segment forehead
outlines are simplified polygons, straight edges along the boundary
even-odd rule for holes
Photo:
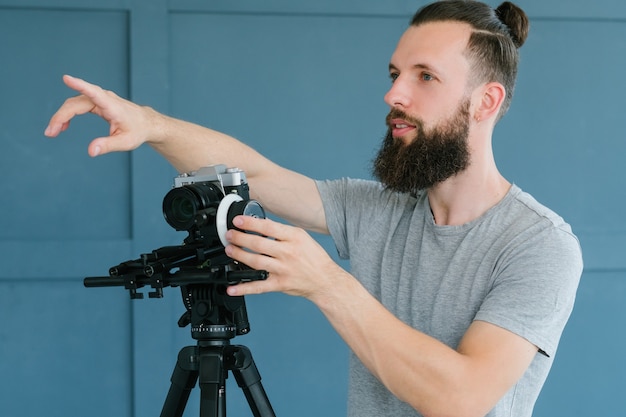
[[[442,72],[463,70],[469,67],[465,52],[471,32],[471,26],[462,22],[445,21],[441,22],[431,22],[415,26],[410,26],[401,37],[389,63],[399,69],[421,66],[425,66]]]

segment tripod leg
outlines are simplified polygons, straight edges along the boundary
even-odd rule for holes
[[[275,414],[264,389],[261,383],[261,376],[255,364],[250,351],[247,347],[238,345],[228,346],[228,366],[232,371],[239,386],[243,391],[254,417],[275,417]]]
[[[198,367],[195,359],[197,350],[195,346],[189,346],[184,348],[179,352],[177,361],[171,379],[171,385],[169,390],[160,417],[182,417],[183,413],[191,392],[195,385],[198,377]]]
[[[227,375],[227,370],[224,366],[223,360],[224,356],[223,347],[218,346],[212,347],[199,347],[200,353],[199,358],[199,384],[201,392],[200,405],[200,417],[226,417],[226,391],[225,382]]]

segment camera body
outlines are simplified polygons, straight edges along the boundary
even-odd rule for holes
[[[245,199],[249,199],[249,188],[244,171],[237,168],[227,168],[226,165],[219,164],[203,167],[190,173],[184,173],[174,178],[174,188],[183,187],[187,185],[198,183],[212,183],[221,189],[224,195],[230,193],[234,193],[240,195]]]
[[[193,172],[181,174],[174,179],[174,187],[165,196],[163,202],[163,212],[166,222],[176,230],[190,232],[185,243],[202,242],[206,245],[218,244],[227,245],[225,234],[228,229],[234,228],[232,221],[236,215],[247,215],[260,218],[265,218],[265,213],[262,206],[256,200],[250,200],[249,188],[244,171],[237,168],[229,168],[224,164],[203,167]]]

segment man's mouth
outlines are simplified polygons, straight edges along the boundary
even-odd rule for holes
[[[415,126],[402,119],[392,119],[389,124],[392,131],[392,136],[397,138],[401,137],[414,130]]]

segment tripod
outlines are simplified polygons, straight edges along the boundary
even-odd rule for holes
[[[239,386],[243,391],[254,417],[274,417],[275,415],[261,382],[261,377],[255,364],[250,351],[247,347],[240,345],[231,345],[228,339],[208,341],[199,340],[196,346],[188,346],[181,349],[171,378],[171,384],[160,417],[181,417],[183,413],[192,389],[198,380],[201,392],[200,405],[200,417],[226,417],[226,387],[225,382],[228,375],[228,371],[232,371]]]
[[[180,246],[163,247],[142,255],[139,259],[123,262],[109,269],[109,277],[89,277],[84,279],[85,287],[123,286],[129,291],[131,299],[142,299],[143,293],[136,291],[145,286],[151,286],[150,298],[163,298],[163,288],[167,286],[180,287],[186,311],[178,321],[179,328],[191,324],[191,337],[197,341],[197,346],[188,346],[181,349],[171,378],[171,384],[160,417],[182,417],[186,405],[192,390],[198,381],[201,392],[200,417],[226,417],[226,378],[231,370],[239,386],[243,391],[254,417],[276,417],[261,382],[261,378],[249,349],[245,346],[229,344],[236,335],[246,335],[250,330],[244,296],[229,296],[226,292],[226,286],[239,283],[267,279],[267,271],[251,270],[235,263],[224,254],[223,247],[207,245],[199,239]]]
[[[230,341],[237,334],[245,334],[250,331],[243,297],[231,297],[226,294],[223,286],[211,284],[181,286],[181,290],[187,311],[178,322],[179,328],[191,323],[192,337],[198,341],[196,346],[188,346],[181,349],[171,378],[171,384],[160,417],[181,417],[183,413],[192,389],[199,383],[201,393],[200,400],[200,417],[226,417],[226,381],[229,370],[233,373],[238,385],[243,391],[254,417],[276,417],[261,382],[261,377],[248,348],[241,345],[231,345]]]
[[[161,417],[181,417],[190,394],[198,380],[201,392],[200,405],[200,417],[218,416],[222,417],[226,415],[226,394],[225,381],[229,370],[233,372],[239,386],[243,391],[254,417],[276,416],[261,384],[261,378],[248,348],[240,345],[230,345],[227,340],[212,344],[208,342],[199,341],[197,345],[184,347],[179,353],[177,362],[171,378],[171,385],[161,413]]]

